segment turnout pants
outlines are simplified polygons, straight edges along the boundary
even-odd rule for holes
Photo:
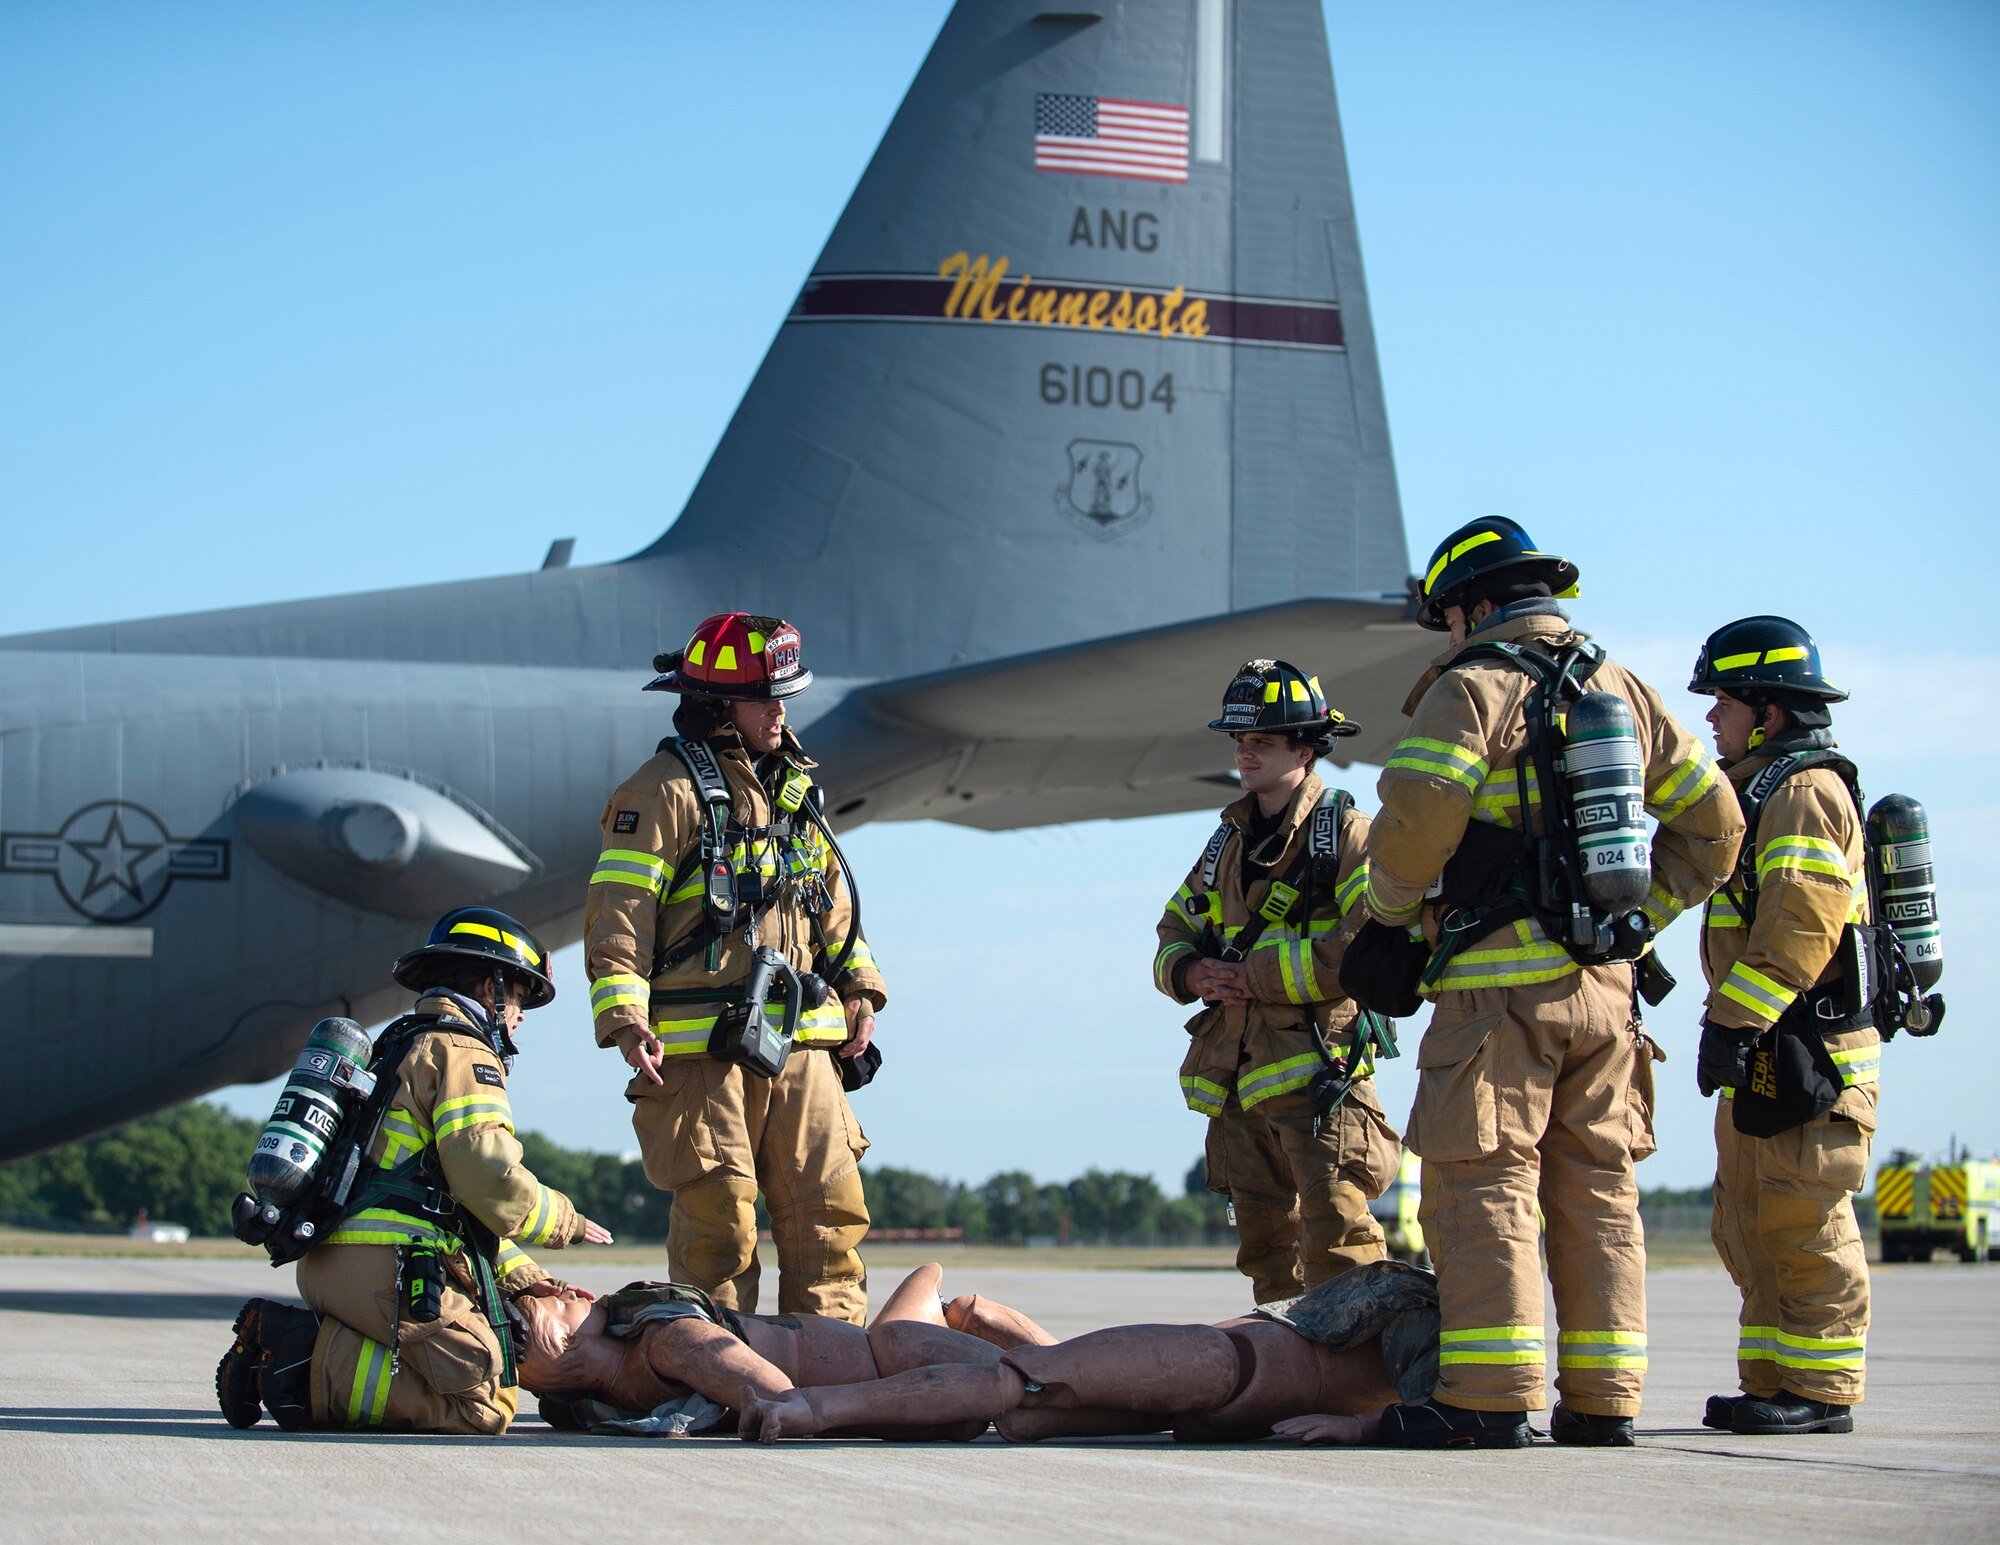
[[[1372,1079],[1361,1079],[1314,1135],[1312,1099],[1305,1090],[1272,1097],[1245,1111],[1232,1091],[1221,1113],[1211,1119],[1205,1149],[1208,1188],[1229,1197],[1235,1211],[1239,1270],[1250,1279],[1257,1304],[1293,1297],[1355,1266],[1386,1258],[1384,1233],[1367,1205],[1397,1177],[1402,1143],[1382,1114]]]
[[[858,1247],[870,1224],[857,1164],[868,1143],[849,1106],[830,1058],[823,1049],[795,1049],[779,1077],[769,1080],[701,1054],[667,1058],[657,1087],[641,1076],[627,1088],[648,1179],[673,1194],[667,1242],[669,1275],[708,1292],[716,1302],[748,1314],[757,1310],[759,1291],[755,1200],[763,1191],[779,1263],[779,1312],[816,1314],[863,1324],[866,1314],[866,1277]]]
[[[1863,1400],[1865,1340],[1870,1312],[1870,1288],[1865,1251],[1850,1197],[1866,1180],[1874,1122],[1874,1086],[1858,1086],[1844,1094],[1840,1105],[1866,1107],[1854,1114],[1832,1113],[1770,1138],[1752,1138],[1734,1129],[1731,1099],[1717,1099],[1717,1164],[1712,1239],[1742,1296],[1738,1353],[1739,1388],[1749,1394],[1766,1398],[1783,1388],[1811,1400],[1852,1406]]]
[[[1441,993],[1418,1053],[1419,1085],[1409,1127],[1408,1144],[1423,1157],[1421,1219],[1438,1276],[1442,1314],[1439,1401],[1473,1410],[1520,1411],[1544,1407],[1547,1357],[1541,1263],[1543,1236],[1559,1326],[1556,1385],[1563,1402],[1577,1413],[1636,1416],[1646,1367],[1645,1252],[1633,1164],[1652,1152],[1653,1049],[1635,1018],[1629,965],[1587,968],[1547,983]]]
[[[323,1317],[311,1360],[311,1410],[314,1426],[374,1428],[438,1433],[496,1435],[506,1431],[515,1413],[519,1390],[501,1383],[504,1363],[499,1342],[472,1294],[473,1282],[460,1257],[453,1257],[437,1321],[411,1322],[406,1315],[392,1333],[397,1290],[397,1250],[389,1245],[343,1244],[321,1246],[303,1257],[296,1268],[299,1291],[306,1304]],[[392,1337],[401,1358],[392,1377]]]

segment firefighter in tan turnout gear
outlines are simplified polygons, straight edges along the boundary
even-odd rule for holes
[[[1384,1233],[1367,1206],[1397,1176],[1402,1144],[1382,1115],[1371,1074],[1376,1020],[1345,999],[1337,981],[1344,926],[1365,883],[1368,822],[1341,791],[1326,789],[1311,768],[1336,738],[1359,730],[1326,705],[1317,682],[1281,660],[1247,662],[1225,692],[1222,715],[1209,726],[1233,737],[1244,797],[1226,808],[1214,837],[1165,910],[1158,929],[1154,984],[1179,1003],[1203,1003],[1187,1027],[1193,1038],[1180,1075],[1187,1106],[1210,1118],[1205,1157],[1208,1186],[1231,1199],[1239,1241],[1237,1261],[1259,1303],[1296,1296],[1353,1266],[1385,1258]]]
[[[505,1082],[522,1013],[551,1001],[555,992],[545,952],[523,926],[506,913],[472,906],[445,914],[424,944],[396,961],[394,979],[419,995],[413,1009],[378,1036],[374,1066],[396,1081],[364,1161],[365,1180],[338,1224],[298,1262],[297,1282],[308,1309],[253,1298],[237,1317],[235,1342],[217,1370],[217,1395],[232,1426],[250,1427],[266,1408],[283,1428],[364,1428],[489,1435],[507,1430],[518,1403],[508,1302],[522,1294],[589,1297],[551,1278],[519,1248],[612,1243],[610,1233],[581,1216],[564,1194],[541,1183],[523,1162]]]
[[[823,820],[807,757],[785,721],[785,701],[810,685],[797,630],[780,619],[727,612],[702,622],[683,651],[660,657],[650,689],[680,693],[673,738],[610,795],[602,812],[602,850],[587,893],[586,942],[597,1042],[617,1049],[635,1071],[626,1092],[649,1180],[673,1194],[667,1243],[669,1274],[735,1311],[754,1312],[758,1303],[756,1196],[764,1194],[779,1260],[779,1310],[863,1321],[866,1277],[858,1248],[869,1222],[857,1163],[868,1144],[843,1092],[866,1082],[881,1058],[871,1039],[886,993],[855,915],[852,884]],[[779,1031],[792,1026],[789,1056]]]
[[[1752,823],[1733,879],[1708,900],[1701,957],[1711,991],[1703,1023],[1697,1079],[1704,1096],[1719,1091],[1713,1239],[1742,1296],[1738,1354],[1739,1396],[1709,1398],[1704,1424],[1744,1434],[1853,1430],[1851,1407],[1862,1399],[1870,1291],[1865,1251],[1850,1199],[1866,1180],[1876,1108],[1880,1041],[1866,993],[1849,994],[1850,978],[1866,980],[1846,951],[1869,920],[1862,819],[1852,763],[1833,749],[1830,706],[1847,696],[1823,678],[1817,646],[1802,628],[1782,617],[1758,616],[1732,623],[1709,636],[1688,689],[1715,699],[1708,716],[1719,755]]]
[[[1386,1012],[1413,1012],[1420,994],[1436,1004],[1421,1047],[1408,1143],[1423,1159],[1421,1219],[1438,1272],[1442,1307],[1441,1376],[1433,1400],[1386,1413],[1382,1440],[1411,1447],[1515,1447],[1529,1442],[1526,1412],[1544,1406],[1547,1353],[1540,1248],[1544,1241],[1560,1329],[1552,1436],[1560,1443],[1629,1446],[1646,1366],[1645,1255],[1633,1163],[1650,1153],[1654,1049],[1637,1024],[1634,980],[1655,998],[1670,984],[1645,953],[1650,935],[1708,896],[1731,871],[1743,827],[1730,785],[1648,685],[1609,661],[1570,625],[1556,598],[1575,593],[1576,566],[1537,550],[1515,522],[1486,518],[1455,531],[1434,553],[1423,581],[1419,621],[1452,637],[1405,705],[1413,720],[1380,779],[1381,808],[1370,831],[1364,924],[1345,954],[1342,981],[1359,1001]],[[1602,918],[1587,904],[1591,885],[1622,864],[1641,889],[1626,910]],[[1559,805],[1585,768],[1618,774],[1605,798],[1571,808]],[[1568,775],[1555,766],[1561,738],[1585,714],[1621,734],[1567,745]],[[1617,817],[1610,831],[1572,843],[1558,836],[1606,814]],[[1646,887],[1644,808],[1660,822]]]

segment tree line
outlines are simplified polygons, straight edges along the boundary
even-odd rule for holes
[[[122,1231],[143,1212],[154,1222],[180,1222],[200,1236],[228,1236],[230,1205],[244,1184],[244,1168],[262,1123],[206,1102],[195,1102],[0,1168],[0,1223]],[[1206,1190],[1204,1165],[1198,1157],[1183,1179],[1181,1195],[1171,1195],[1149,1175],[1092,1169],[1066,1182],[1040,1182],[1025,1171],[1005,1171],[975,1185],[893,1166],[863,1166],[864,1189],[875,1229],[956,1230],[967,1244],[1217,1244],[1232,1241],[1224,1199]],[[532,1131],[520,1137],[529,1168],[625,1243],[664,1240],[671,1196],[651,1186],[638,1159],[565,1148]],[[1648,1191],[1642,1199],[1649,1212],[1706,1208],[1708,1188]],[[1866,1196],[1858,1201],[1873,1220]]]
[[[230,1205],[244,1185],[244,1169],[262,1123],[206,1102],[195,1102],[0,1168],[0,1220],[20,1226],[60,1226],[123,1230],[145,1212],[151,1221],[183,1223],[198,1235],[228,1236]],[[1150,1176],[1094,1169],[1066,1183],[1040,1183],[1024,1171],[1005,1172],[975,1186],[890,1166],[864,1166],[863,1186],[875,1225],[879,1229],[959,1229],[968,1243],[1071,1242],[1075,1243],[1196,1242],[1226,1229],[1223,1200],[1206,1191],[1198,1159],[1180,1196],[1169,1196]],[[533,1131],[520,1137],[528,1167],[623,1241],[663,1240],[671,1197],[651,1186],[639,1160],[566,1148]]]

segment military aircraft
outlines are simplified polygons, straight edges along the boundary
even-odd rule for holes
[[[561,542],[538,573],[11,636],[0,652],[0,1159],[34,1152],[226,1085],[275,1077],[321,1015],[380,1021],[397,1006],[383,970],[419,920],[473,900],[500,904],[558,945],[577,939],[603,797],[666,730],[657,701],[636,696],[653,659],[717,609],[783,614],[800,625],[818,684],[792,707],[843,824],[929,817],[988,829],[1209,807],[1217,798],[1214,739],[1199,727],[1216,683],[1245,658],[1278,652],[1319,663],[1329,694],[1369,727],[1342,755],[1378,762],[1429,639],[1404,620],[1408,565],[1376,353],[1319,0],[1140,0],[1052,7],[1029,0],[963,0],[950,15],[685,507],[657,542],[621,562],[572,568]]]

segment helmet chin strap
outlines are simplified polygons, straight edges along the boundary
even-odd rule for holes
[[[496,964],[491,980],[492,1006],[486,1015],[488,1032],[496,1054],[502,1059],[507,1071],[511,1073],[513,1060],[518,1054],[518,1048],[513,1040],[506,1020],[507,990],[504,971]]]

